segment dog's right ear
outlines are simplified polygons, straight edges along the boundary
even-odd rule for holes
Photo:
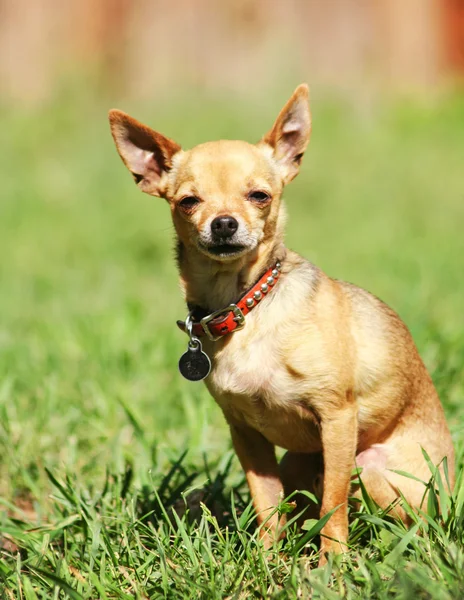
[[[110,129],[117,149],[124,163],[132,174],[138,186],[144,192],[156,196],[163,196],[165,189],[165,176],[172,166],[172,157],[181,150],[180,146],[172,140],[153,130],[121,111],[114,109],[109,112]]]

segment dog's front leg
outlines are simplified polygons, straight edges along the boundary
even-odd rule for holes
[[[230,424],[230,428],[234,447],[246,475],[258,521],[261,526],[260,536],[264,544],[268,549],[280,536],[280,529],[284,522],[284,518],[280,518],[277,512],[273,512],[283,497],[283,487],[280,479],[278,466],[274,447],[261,433],[247,426],[238,426]]]
[[[357,442],[357,422],[356,407],[354,403],[350,403],[342,408],[334,410],[321,418],[321,430],[324,465],[324,485],[321,512],[321,517],[333,509],[339,507],[331,517],[321,532],[321,545],[320,564],[324,564],[326,560],[326,552],[333,552],[339,553],[347,550],[348,524],[347,503],[352,471],[355,465],[355,457]]]

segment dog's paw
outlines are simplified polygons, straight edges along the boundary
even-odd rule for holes
[[[322,538],[321,541],[320,554],[319,558],[318,567],[322,567],[327,564],[329,555],[338,555],[346,553],[348,551],[348,547],[346,543],[341,541],[326,538]]]

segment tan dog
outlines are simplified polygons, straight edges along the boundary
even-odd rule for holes
[[[266,522],[261,534],[268,544],[279,536],[282,523],[274,510],[283,496],[299,488],[322,494],[321,516],[339,506],[322,531],[321,563],[327,551],[345,550],[348,536],[347,503],[353,467],[361,466],[363,483],[377,504],[386,509],[402,494],[413,507],[420,507],[426,489],[422,483],[394,472],[405,471],[426,482],[431,475],[421,450],[422,446],[436,465],[447,456],[450,477],[454,477],[454,454],[451,438],[437,393],[405,325],[389,307],[359,287],[332,279],[283,244],[285,212],[281,198],[283,187],[295,177],[308,142],[311,128],[307,86],[301,84],[284,107],[270,132],[256,146],[243,141],[220,141],[204,143],[186,152],[176,143],[117,110],[110,111],[111,128],[118,152],[142,191],[168,200],[178,240],[178,260],[181,280],[188,306],[201,316],[236,303],[275,263],[281,263],[278,281],[264,293],[248,298],[247,306],[254,304],[242,328],[215,341],[204,338],[204,348],[213,365],[205,384],[222,409],[230,427],[233,443],[246,475],[260,523]],[[275,445],[289,450],[279,466],[275,454]],[[397,502],[393,510],[407,522],[406,513]]]

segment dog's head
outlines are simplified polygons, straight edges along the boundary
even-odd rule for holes
[[[303,154],[308,144],[311,128],[307,85],[300,85],[280,113],[272,129],[256,145],[241,141],[217,141],[201,144],[188,151],[182,150],[177,143],[144,125],[121,111],[111,109],[109,116],[112,134],[119,154],[141,190],[151,195],[163,197],[169,202],[176,231],[181,242],[186,248],[193,247],[214,261],[229,262],[252,252],[261,244],[275,235],[280,207],[280,199],[283,187],[297,175]]]

